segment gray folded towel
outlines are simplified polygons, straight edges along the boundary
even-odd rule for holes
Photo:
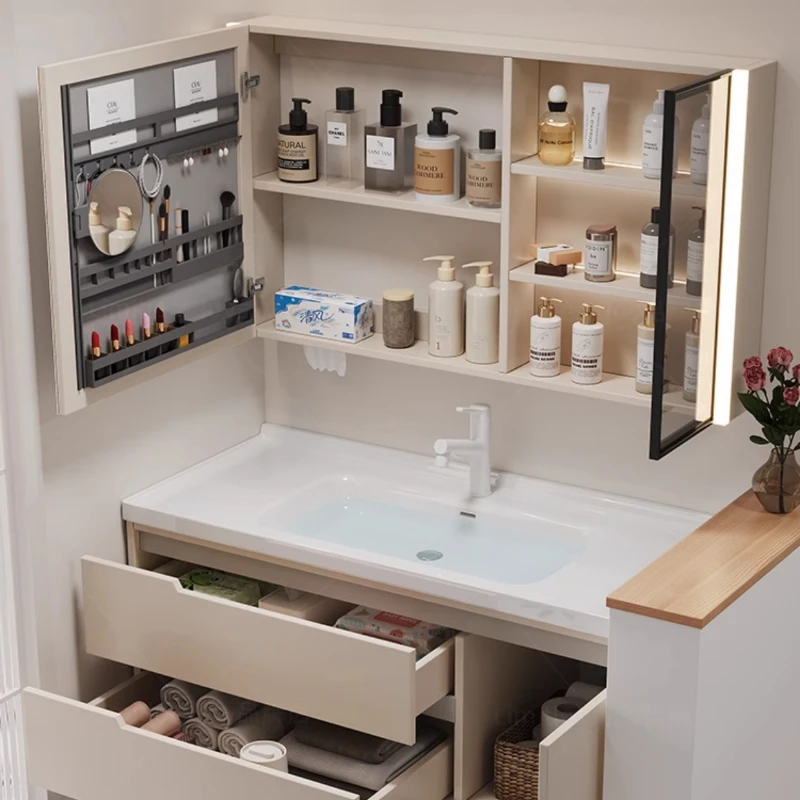
[[[367,764],[358,760],[319,749],[298,742],[293,731],[280,741],[286,747],[290,767],[377,791],[395,778],[437,745],[445,736],[443,732],[435,728],[427,726],[419,726],[417,734],[417,739],[414,745],[401,747],[382,764]]]
[[[185,735],[188,742],[207,749],[218,750],[218,740],[219,732],[207,724],[199,718],[194,718],[185,722],[182,727],[182,731]]]
[[[353,794],[357,795],[362,800],[369,800],[376,792],[364,787],[360,787],[313,773],[294,768],[290,768],[289,772],[292,775],[312,781],[317,784],[321,784]]]
[[[203,695],[197,702],[197,715],[207,724],[217,730],[223,730],[231,727],[243,718],[258,708],[257,703],[218,691],[212,690]]]
[[[161,690],[161,702],[167,708],[174,711],[183,720],[191,719],[197,715],[197,702],[208,690],[202,687],[180,680],[171,680]]]
[[[296,725],[294,732],[297,742],[316,748],[371,764],[381,764],[400,748],[402,744],[365,733],[349,729],[329,723],[309,718],[300,720]]]
[[[291,715],[287,712],[270,707],[264,706],[251,713],[242,719],[235,725],[222,731],[219,735],[218,743],[220,752],[225,753],[234,757],[239,757],[241,749],[247,744],[254,741],[279,741],[291,729]]]

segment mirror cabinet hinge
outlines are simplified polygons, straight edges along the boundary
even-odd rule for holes
[[[254,279],[250,279],[249,286],[249,295],[251,296],[255,294],[264,290],[265,285],[265,281],[264,277],[259,277]]]
[[[257,88],[260,84],[260,75],[251,75],[247,72],[243,72],[241,76],[241,98],[245,103],[248,99],[250,90]]]

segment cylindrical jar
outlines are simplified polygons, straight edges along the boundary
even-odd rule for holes
[[[391,289],[383,292],[383,339],[386,347],[396,349],[408,348],[414,344],[415,334],[414,291],[407,289]]]
[[[614,281],[616,277],[618,246],[616,225],[590,225],[586,230],[584,254],[584,276],[586,280],[593,282],[607,282]]]

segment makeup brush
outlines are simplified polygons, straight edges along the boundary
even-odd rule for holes
[[[171,189],[170,185],[165,185],[163,192],[165,209],[166,209],[167,225],[167,238],[169,234],[169,217],[170,207]]]
[[[230,219],[231,215],[231,209],[237,197],[231,191],[225,191],[220,196],[220,201],[222,208],[222,221],[226,221]],[[230,241],[231,230],[226,230],[222,232],[222,246],[227,247]]]
[[[184,208],[181,213],[181,226],[183,234],[190,233],[189,224],[189,213],[188,209]],[[191,257],[191,242],[187,242],[182,245],[182,251],[183,261],[188,261]]]
[[[167,237],[167,219],[166,204],[162,202],[159,207],[159,241],[162,242],[166,241]],[[165,275],[163,274],[158,275],[159,284],[163,284],[165,280]],[[165,260],[166,254],[162,253],[160,257],[161,261]]]

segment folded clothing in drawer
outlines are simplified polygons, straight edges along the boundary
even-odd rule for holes
[[[371,764],[381,764],[402,747],[400,743],[318,720],[307,718],[298,721],[294,729],[295,737],[299,743]]]
[[[336,622],[335,627],[408,646],[416,650],[418,659],[428,654],[455,635],[456,631],[434,624],[392,613],[360,606],[354,608]]]

